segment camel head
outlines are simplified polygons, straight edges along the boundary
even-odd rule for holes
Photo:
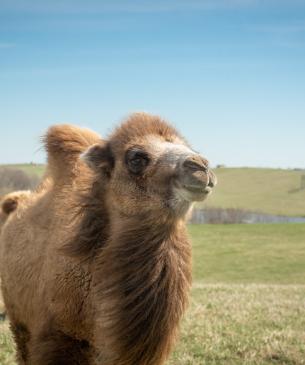
[[[118,210],[121,214],[132,215],[139,215],[152,212],[159,214],[166,213],[176,216],[185,215],[193,202],[204,200],[211,192],[216,183],[216,177],[210,169],[208,161],[198,153],[191,149],[183,137],[171,126],[158,117],[142,113],[132,114],[129,119],[116,129],[108,140],[92,146],[85,151],[82,156],[83,160],[101,176],[101,180],[107,188],[107,197],[110,209]]]

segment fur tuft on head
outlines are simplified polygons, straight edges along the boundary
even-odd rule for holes
[[[149,114],[142,112],[131,114],[129,118],[121,125],[115,129],[114,133],[110,137],[110,141],[111,147],[115,150],[119,150],[127,144],[132,140],[139,139],[146,136],[157,136],[165,141],[170,142],[177,138],[178,138],[184,142],[184,138],[179,134],[175,128],[158,116]]]
[[[76,163],[79,159],[79,157],[88,147],[101,141],[100,135],[86,128],[81,128],[70,125],[56,125],[51,127],[43,138],[44,145],[48,155],[48,172],[55,180],[61,177],[69,176],[73,175],[74,168]]]

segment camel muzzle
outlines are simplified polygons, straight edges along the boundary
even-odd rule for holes
[[[197,201],[204,200],[211,192],[213,187],[216,185],[217,181],[215,174],[210,170],[209,166],[208,161],[201,156],[196,154],[189,156],[182,161],[181,162],[179,168],[179,172],[176,186],[179,190],[181,194],[186,200],[193,201]]]

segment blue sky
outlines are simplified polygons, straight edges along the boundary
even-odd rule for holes
[[[176,125],[196,149],[205,154],[212,163],[234,166],[305,167],[305,1],[297,0],[133,0],[106,1],[54,0],[0,0],[0,163],[41,162],[45,160],[44,152],[40,148],[39,136],[52,124],[67,122],[89,127],[105,135],[130,112],[142,110],[161,115]]]

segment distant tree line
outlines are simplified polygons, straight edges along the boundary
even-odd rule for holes
[[[265,213],[249,211],[244,209],[234,208],[228,208],[211,207],[207,208],[198,208],[193,210],[191,218],[189,219],[189,223],[198,224],[228,224],[251,223],[285,223],[292,222],[305,223],[305,217],[294,217],[265,214]]]
[[[36,175],[31,175],[27,174],[22,170],[9,167],[0,167],[0,196],[16,190],[30,190],[35,188],[39,182],[40,178]]]

